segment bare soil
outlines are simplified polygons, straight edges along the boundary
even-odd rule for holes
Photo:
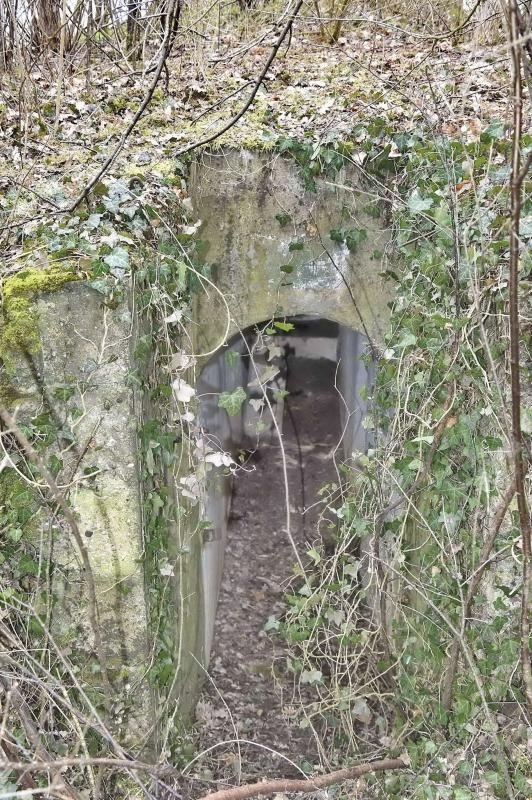
[[[295,776],[320,762],[320,746],[308,728],[302,729],[295,719],[297,704],[312,702],[312,687],[307,687],[303,698],[296,678],[288,667],[286,645],[281,636],[264,632],[264,626],[271,614],[279,618],[283,612],[283,595],[294,575],[295,556],[287,534],[281,449],[279,444],[261,447],[254,457],[253,471],[242,473],[235,481],[229,533],[209,677],[197,709],[202,750],[217,745],[204,760],[204,776],[220,782],[233,783],[265,776]],[[330,524],[323,518],[324,502],[316,494],[322,486],[338,482],[333,454],[340,437],[337,394],[334,388],[334,363],[325,359],[315,360],[291,357],[289,361],[287,389],[291,392],[283,423],[283,445],[287,456],[291,514],[291,532],[301,558]]]

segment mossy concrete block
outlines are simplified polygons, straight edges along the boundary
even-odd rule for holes
[[[336,180],[316,179],[317,192],[305,191],[294,159],[243,151],[230,151],[202,156],[191,170],[190,193],[195,211],[202,221],[197,235],[204,245],[200,256],[212,267],[213,286],[197,296],[196,320],[209,320],[209,325],[198,326],[196,351],[207,352],[221,342],[227,328],[230,334],[273,317],[315,314],[380,339],[388,317],[389,290],[379,273],[382,269],[381,256],[389,239],[384,203],[381,216],[366,212],[375,192],[354,166],[338,174]],[[338,241],[337,231],[362,231],[360,244]]]
[[[26,268],[5,279],[2,286],[2,328],[0,334],[0,352],[5,363],[9,364],[14,354],[22,350],[32,353],[39,349],[39,341],[37,320],[34,299],[37,294],[45,292],[54,292],[75,279],[75,275],[71,270],[54,267],[52,268]]]
[[[23,418],[46,412],[59,432],[54,451],[63,464],[57,482],[68,487],[68,496],[86,543],[96,592],[102,640],[113,688],[116,726],[126,743],[137,744],[152,722],[151,696],[145,678],[148,661],[147,617],[142,559],[143,553],[133,390],[128,382],[132,323],[127,301],[113,309],[105,307],[102,296],[84,283],[76,282],[35,298],[32,313],[38,327],[40,349],[29,357],[20,357],[13,384],[20,394],[19,413]],[[68,641],[73,652],[85,653],[84,675],[93,669],[93,680],[98,683],[95,645],[88,619],[87,583],[79,553],[68,526],[62,519],[53,541],[54,630],[60,641]]]

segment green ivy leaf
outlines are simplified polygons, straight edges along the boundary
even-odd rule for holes
[[[363,228],[359,229],[358,228],[354,228],[347,231],[345,237],[345,242],[350,252],[354,252],[361,243],[367,239],[367,230]]]
[[[111,284],[108,280],[104,279],[98,279],[90,282],[89,285],[90,287],[101,294],[106,295],[110,294],[111,288]]]
[[[267,632],[274,630],[279,630],[280,626],[280,622],[274,615],[270,615],[267,621],[264,626],[264,631]]]
[[[222,392],[219,397],[218,402],[218,407],[225,409],[230,416],[235,416],[240,412],[242,404],[246,401],[247,395],[243,387],[239,387],[232,392]]]
[[[398,344],[398,347],[404,348],[416,345],[417,339],[414,334],[407,332],[402,338]]]
[[[86,225],[89,229],[93,230],[97,229],[100,224],[103,215],[94,213],[95,214],[90,214],[86,221]]]
[[[63,467],[63,462],[61,458],[54,454],[50,456],[49,462],[50,470],[53,476],[56,477],[59,473]]]
[[[294,329],[294,325],[292,323],[288,323],[279,321],[275,321],[274,326],[278,329],[284,332],[289,332],[293,330]]]
[[[418,190],[416,189],[410,196],[407,202],[407,206],[410,211],[414,213],[418,213],[426,211],[430,209],[433,204],[433,200],[430,198],[424,198],[420,195]]]
[[[343,243],[345,240],[345,235],[342,229],[331,229],[329,232],[330,239],[335,242],[339,243]]]
[[[276,215],[275,214],[275,219],[278,221],[280,226],[284,227],[290,223],[292,218],[289,214],[285,213],[280,213]]]
[[[227,350],[225,356],[227,364],[231,367],[235,367],[238,362],[239,357],[240,359],[240,354],[233,350]]]
[[[76,392],[75,388],[70,386],[60,386],[55,388],[53,394],[55,399],[65,402],[69,400]]]
[[[453,800],[471,800],[474,796],[468,788],[464,787],[456,787],[453,792]]]
[[[482,133],[481,138],[482,141],[493,141],[501,139],[504,135],[504,124],[501,120],[492,121]]]
[[[39,570],[39,566],[37,562],[25,553],[21,555],[18,565],[21,574],[26,575],[37,575]]]
[[[381,214],[381,210],[378,203],[372,203],[367,205],[363,207],[364,212],[369,216],[373,218],[379,218]]]
[[[108,189],[107,185],[100,181],[91,189],[92,194],[98,197],[103,197],[107,195]]]
[[[21,528],[12,528],[7,531],[7,535],[10,541],[17,543],[23,537],[23,532]]]
[[[108,266],[112,268],[127,269],[129,265],[129,255],[127,250],[117,245],[103,260]]]

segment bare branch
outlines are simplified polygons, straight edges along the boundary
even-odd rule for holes
[[[495,512],[490,530],[484,541],[479,558],[479,565],[469,580],[467,592],[464,601],[462,631],[462,636],[467,626],[471,612],[472,603],[488,563],[489,557],[511,501],[515,493],[515,484],[513,480],[502,498]],[[455,637],[448,657],[445,678],[442,695],[442,705],[445,710],[450,710],[452,699],[452,692],[461,648],[460,637]]]
[[[399,758],[382,760],[363,764],[339,770],[323,775],[306,779],[275,779],[253,784],[245,784],[241,786],[221,790],[204,796],[199,800],[246,800],[253,797],[281,792],[295,792],[308,793],[350,780],[353,780],[365,774],[382,771],[404,769],[408,766]]]
[[[179,16],[180,0],[173,0],[172,6],[166,18],[164,39],[162,44],[160,57],[150,85],[139,107],[122,135],[118,144],[97,173],[87,184],[67,210],[71,212],[77,208],[107,171],[120,153],[126,142],[150,103],[172,48],[175,36],[175,23]]]
[[[96,655],[100,664],[105,688],[109,701],[111,695],[104,651],[101,637],[95,584],[87,548],[76,519],[57,483],[40,456],[33,447],[12,416],[4,407],[0,405],[0,418],[16,439],[18,443],[29,459],[37,468],[48,485],[52,497],[61,510],[69,526],[81,557],[87,583],[89,599],[89,618],[94,640]]]
[[[532,668],[530,652],[530,618],[532,598],[532,552],[531,543],[532,535],[530,515],[524,484],[525,473],[521,419],[520,337],[519,292],[520,222],[522,201],[521,186],[531,160],[527,158],[525,170],[521,165],[522,109],[523,102],[522,79],[522,50],[518,40],[520,35],[516,0],[509,0],[509,18],[512,73],[513,117],[513,137],[510,206],[509,310],[512,425],[512,443],[516,494],[521,532],[523,564],[523,580],[521,626],[521,658],[524,688],[528,709],[532,714]]]

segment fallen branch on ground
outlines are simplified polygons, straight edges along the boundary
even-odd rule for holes
[[[358,765],[311,778],[299,779],[274,779],[252,784],[245,784],[241,786],[225,789],[204,796],[199,800],[245,800],[262,795],[285,792],[298,792],[309,793],[342,782],[355,779],[367,773],[389,770],[404,769],[407,765],[400,758],[386,759]]]

